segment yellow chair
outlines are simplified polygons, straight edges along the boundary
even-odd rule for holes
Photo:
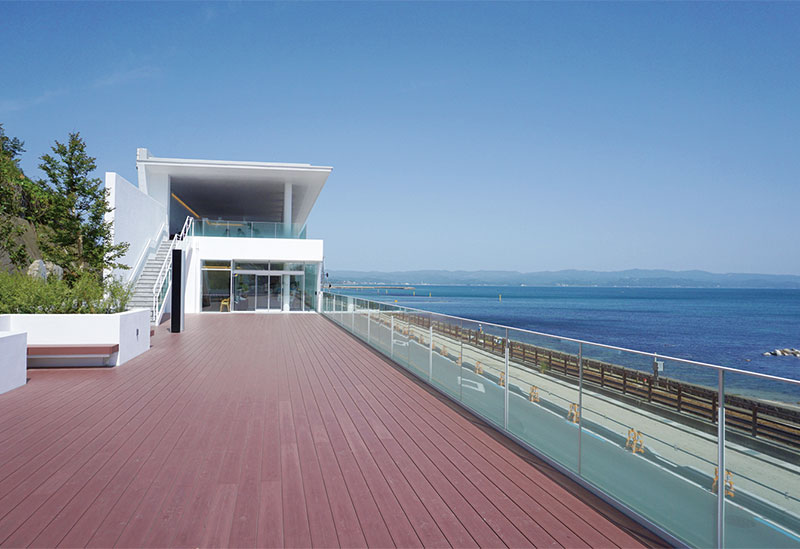
[[[222,300],[221,299],[219,310],[219,312],[223,312],[223,307],[227,308],[227,311],[230,312],[230,298],[226,298]]]

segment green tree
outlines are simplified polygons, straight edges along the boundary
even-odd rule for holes
[[[42,162],[39,166],[47,176],[46,184],[53,193],[46,221],[50,228],[48,239],[40,244],[46,257],[64,268],[66,279],[72,281],[77,280],[81,272],[89,272],[101,280],[105,269],[116,268],[128,268],[117,261],[129,248],[128,243],[112,244],[111,224],[105,221],[105,214],[112,210],[107,203],[105,190],[100,179],[89,176],[96,169],[95,158],[86,154],[86,145],[79,133],[70,133],[67,143],[55,142],[51,154],[46,154],[41,157]]]
[[[17,138],[8,137],[2,124],[0,124],[0,250],[4,251],[13,265],[18,269],[24,269],[31,259],[21,239],[25,229],[18,219],[23,216],[28,201],[26,191],[30,182],[24,175],[18,164],[18,157],[24,150],[24,143]]]
[[[6,134],[2,123],[0,123],[0,151],[8,155],[10,159],[14,160],[16,162],[21,153],[25,151],[24,146],[24,142],[15,137],[8,137]]]

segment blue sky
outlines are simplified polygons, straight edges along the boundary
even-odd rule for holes
[[[79,129],[98,161],[98,172],[115,171],[135,182],[135,148],[146,147],[156,156],[302,162],[335,167],[309,221],[310,236],[324,238],[328,269],[406,270],[423,268],[537,270],[654,268],[800,274],[800,4],[646,3],[339,4],[191,3],[1,3],[0,26],[4,50],[0,60],[0,123],[27,144],[22,164],[29,175],[38,176],[37,159],[57,139]]]

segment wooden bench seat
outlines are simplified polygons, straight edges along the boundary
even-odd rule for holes
[[[42,357],[53,358],[70,357],[74,358],[83,357],[109,357],[119,351],[119,344],[63,344],[59,345],[27,345],[27,357]]]

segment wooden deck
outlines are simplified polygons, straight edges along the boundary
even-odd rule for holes
[[[150,351],[118,369],[29,370],[29,384],[0,397],[0,547],[76,547],[318,546],[327,547],[505,546],[624,547],[658,545],[662,542],[420,383],[319,315],[229,315],[188,316],[186,333],[173,335],[159,328]]]

